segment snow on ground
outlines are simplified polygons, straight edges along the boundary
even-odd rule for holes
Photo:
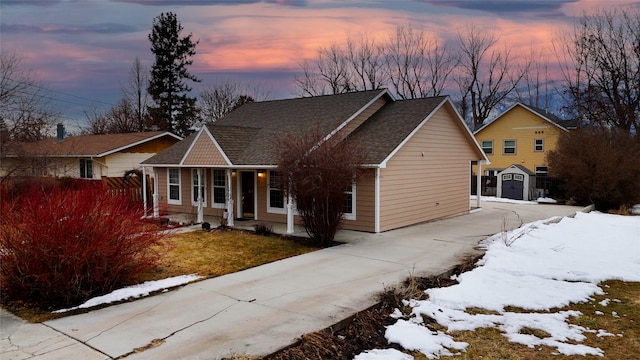
[[[495,202],[505,203],[522,204],[527,204],[534,205],[538,203],[535,201],[530,201],[518,200],[506,198],[501,198],[489,196],[482,196],[480,201]],[[475,195],[471,195],[469,200],[477,200],[477,196]]]
[[[78,309],[88,308],[103,304],[107,304],[124,300],[146,296],[153,292],[167,289],[178,286],[200,279],[202,277],[195,274],[183,275],[155,281],[150,281],[120,289],[115,290],[108,294],[92,298],[80,305],[72,308],[56,310],[54,313],[60,313]]]
[[[389,342],[398,344],[408,350],[420,351],[430,359],[451,354],[451,350],[464,351],[466,343],[458,342],[449,334],[428,329],[423,323],[422,316],[429,316],[449,331],[477,329],[483,327],[497,327],[510,341],[531,347],[540,346],[556,347],[558,354],[605,356],[601,349],[579,344],[585,337],[584,332],[595,333],[599,336],[622,336],[610,333],[604,329],[589,329],[568,323],[566,319],[582,315],[576,311],[547,312],[551,309],[574,303],[588,301],[592,295],[605,293],[597,284],[608,279],[639,282],[640,278],[640,217],[587,213],[578,213],[575,218],[552,219],[530,223],[507,233],[498,233],[482,242],[487,251],[474,270],[457,276],[459,284],[449,287],[426,290],[429,300],[409,300],[405,303],[412,308],[411,315],[402,320],[396,310],[393,317],[398,319],[396,323],[388,327],[385,335]],[[519,332],[526,327],[545,331],[550,336],[543,339]],[[369,350],[366,358],[359,355],[356,359],[376,360],[389,358]],[[471,307],[491,310],[492,314],[471,314],[464,311]],[[504,311],[508,305],[531,311],[525,314]]]

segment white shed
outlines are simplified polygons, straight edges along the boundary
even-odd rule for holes
[[[497,197],[514,199],[519,200],[532,200],[535,189],[535,174],[530,171],[526,168],[517,164],[513,164],[508,167],[497,174]]]

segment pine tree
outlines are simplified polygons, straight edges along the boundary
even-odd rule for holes
[[[186,136],[197,118],[196,97],[190,97],[189,92],[193,89],[184,81],[188,80],[199,82],[198,78],[188,72],[188,68],[193,62],[192,58],[195,54],[195,48],[198,43],[191,40],[192,34],[183,37],[179,37],[183,28],[174,13],[166,12],[154,18],[152,31],[148,37],[151,43],[151,50],[155,57],[155,61],[151,69],[151,78],[149,82],[148,92],[156,104],[148,108],[151,125],[157,125],[160,129],[171,131],[178,135]]]

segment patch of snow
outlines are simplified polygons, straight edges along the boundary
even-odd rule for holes
[[[640,231],[640,218],[591,212],[576,214],[575,218],[552,219],[531,223],[510,232],[497,234],[482,242],[487,251],[475,269],[457,276],[458,284],[445,288],[427,289],[428,300],[412,300],[403,302],[412,307],[412,316],[409,321],[401,319],[388,328],[385,335],[390,342],[398,343],[407,350],[418,350],[430,358],[451,354],[445,348],[463,350],[467,344],[457,342],[444,332],[432,332],[422,324],[423,317],[431,317],[448,331],[467,330],[471,331],[483,327],[497,327],[511,341],[532,347],[541,346],[556,347],[556,354],[605,356],[601,349],[577,343],[585,339],[584,332],[596,332],[570,323],[566,319],[581,315],[576,311],[547,312],[551,309],[589,300],[592,296],[605,294],[598,284],[609,279],[636,282],[640,281],[640,251],[629,251],[638,248],[637,235]],[[524,328],[540,329],[550,335],[544,339],[519,332]],[[492,310],[496,314],[469,314],[465,310],[472,307]],[[507,305],[529,310],[528,314],[504,311]],[[610,336],[606,330],[599,330],[599,336]],[[599,302],[603,306],[609,305],[610,299]]]
[[[355,356],[353,360],[413,360],[414,358],[413,356],[403,353],[395,349],[375,349],[373,350],[369,350]]]
[[[599,329],[597,335],[595,336],[600,337],[606,337],[611,336],[611,337],[615,336],[615,335],[605,330],[601,329]]]
[[[452,356],[453,354],[448,349],[464,350],[468,345],[467,343],[454,341],[452,337],[440,331],[432,331],[426,327],[406,320],[398,320],[397,322],[386,329],[385,336],[390,343],[397,343],[405,349],[412,351],[419,351],[424,354],[427,358],[432,359],[442,356]]]
[[[78,306],[70,308],[57,310],[53,313],[61,313],[73,310],[93,307],[98,305],[107,304],[132,298],[136,298],[149,295],[152,291],[153,292],[178,286],[200,279],[201,276],[194,274],[189,275],[183,275],[155,281],[148,281],[143,283],[112,291],[111,293],[93,298]]]
[[[609,302],[610,304],[610,299],[606,298],[608,299],[605,299],[599,302],[600,305],[604,307],[608,306]]]
[[[390,314],[390,317],[396,319],[402,318],[404,316],[401,311],[397,308],[395,308],[393,312],[393,313]]]
[[[595,314],[598,315],[604,315],[604,312],[600,311],[595,311]]]
[[[501,198],[490,196],[482,196],[480,201],[495,202],[503,203],[524,204],[535,205],[538,203],[535,201],[530,201],[518,200],[506,198]],[[477,196],[475,195],[471,195],[469,200],[477,200]]]
[[[617,312],[613,311],[611,312],[613,313],[611,313],[614,318],[618,318],[620,317]]]
[[[548,203],[553,204],[557,203],[557,200],[550,198],[543,197],[539,197],[536,201],[536,202],[541,203]]]
[[[640,215],[640,204],[637,204],[633,206],[629,209],[629,212],[633,215]]]

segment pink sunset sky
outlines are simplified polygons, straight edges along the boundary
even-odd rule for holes
[[[454,39],[457,31],[470,24],[498,35],[501,45],[507,46],[520,55],[529,54],[532,46],[540,53],[540,59],[552,63],[557,62],[551,43],[572,26],[575,17],[605,8],[622,7],[640,7],[640,2],[629,0],[397,0],[390,1],[366,0],[106,0],[1,0],[0,5],[0,44],[2,53],[14,53],[23,58],[23,65],[32,70],[49,90],[48,96],[57,100],[66,120],[80,122],[77,114],[92,106],[107,107],[120,99],[120,87],[127,82],[130,66],[137,56],[147,68],[153,61],[148,38],[153,18],[163,12],[174,11],[184,28],[183,34],[193,33],[193,39],[199,40],[191,72],[204,81],[194,87],[194,95],[221,77],[259,83],[270,92],[270,98],[289,98],[298,93],[293,79],[303,58],[315,58],[318,48],[365,35],[383,41],[400,25],[410,25],[447,41]]]

